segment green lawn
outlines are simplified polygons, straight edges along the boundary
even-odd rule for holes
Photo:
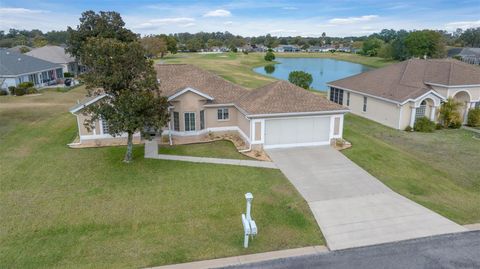
[[[77,129],[75,118],[67,112],[69,107],[84,96],[84,87],[64,93],[49,90],[40,96],[0,97],[0,251],[0,263],[2,268],[134,268],[245,254],[320,244],[324,244],[320,231],[306,203],[279,170],[257,168],[143,159],[143,147],[134,147],[135,161],[130,164],[123,164],[124,147],[111,147],[88,149],[70,149],[65,145],[75,138]],[[261,232],[246,251],[242,246],[243,235],[240,215],[245,209],[244,193],[251,191],[254,195],[253,215]]]
[[[238,151],[232,142],[225,140],[221,140],[213,142],[192,144],[182,145],[172,145],[174,146],[163,145],[159,146],[159,153],[161,154],[180,155],[202,157],[204,157],[234,159],[253,160],[245,155],[238,152]]]
[[[395,191],[461,224],[476,223],[480,222],[480,140],[473,138],[474,133],[466,130],[443,130],[432,133],[411,133],[392,129],[363,118],[349,114],[345,121],[345,127],[344,138],[353,143],[353,148],[342,151],[346,156],[378,178]]]
[[[262,86],[274,81],[276,79],[255,73],[252,68],[273,63],[263,60],[264,53],[250,53],[246,55],[242,53],[201,54],[197,53],[180,53],[175,55],[170,54],[157,62],[192,64],[213,72],[230,81],[248,88],[254,88]],[[389,64],[393,62],[377,57],[367,57],[355,54],[341,53],[277,53],[276,57],[304,57],[331,58],[358,63],[374,67],[381,67]]]

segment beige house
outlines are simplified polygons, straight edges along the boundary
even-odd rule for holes
[[[466,122],[468,110],[475,107],[480,107],[480,67],[464,63],[460,61],[450,59],[434,60],[411,59],[392,65],[328,83],[329,89],[329,100],[348,107],[352,113],[359,115],[396,129],[404,129],[408,126],[413,127],[415,120],[421,117],[427,117],[433,121],[438,121],[438,113],[439,107],[444,100],[451,97],[462,104],[460,113],[464,123]]]
[[[168,97],[170,114],[170,121],[164,130],[162,134],[169,137],[173,140],[187,138],[194,141],[210,133],[219,133],[232,132],[239,135],[249,147],[262,147],[266,148],[287,147],[330,144],[332,139],[342,138],[343,126],[343,116],[349,109],[285,81],[278,81],[257,89],[249,90],[225,80],[216,75],[191,65],[161,64],[156,66],[157,75],[162,93]],[[86,99],[78,104],[69,111],[77,116],[80,143],[95,143],[100,144],[104,141],[112,142],[125,140],[125,135],[114,138],[108,134],[108,128],[99,120],[95,129],[89,132],[83,125],[87,116],[82,112],[85,107],[103,98],[103,95]],[[136,133],[136,139],[140,139],[140,135]]]

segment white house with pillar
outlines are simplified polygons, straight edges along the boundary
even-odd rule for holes
[[[463,122],[466,123],[468,110],[480,106],[480,67],[468,64],[452,59],[438,59],[432,60],[412,59],[392,65],[328,83],[329,87],[329,100],[347,106],[353,113],[378,122],[387,126],[397,129],[404,129],[408,126],[413,127],[417,118],[426,117],[433,121],[438,121],[438,111],[440,106],[447,98],[451,97],[461,104],[460,113]]]

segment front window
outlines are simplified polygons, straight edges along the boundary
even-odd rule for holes
[[[423,100],[418,108],[416,108],[415,119],[421,118],[425,116],[426,110],[426,102],[424,99],[424,102]]]
[[[343,95],[344,91],[340,89],[334,88],[332,87],[330,91],[330,100],[341,105],[343,105]]]
[[[475,107],[475,108],[480,109],[480,102],[476,102]]]
[[[102,133],[105,134],[109,134],[109,130],[108,123],[104,120],[102,118],[102,123],[101,125],[102,129]]]
[[[366,112],[367,110],[367,97],[364,97],[363,106],[363,112]]]
[[[186,112],[188,113],[184,113],[185,121],[185,131],[195,131],[195,113],[193,112]]]
[[[180,131],[179,115],[179,112],[173,112],[173,119],[174,131]]]
[[[59,78],[63,78],[63,71],[60,67],[60,69],[56,69],[56,77]]]
[[[346,105],[349,106],[350,106],[350,92],[347,92],[347,101]]]
[[[229,118],[229,112],[228,108],[221,108],[217,110],[217,116],[218,120],[228,120]]]
[[[200,128],[201,130],[205,129],[205,121],[204,110],[201,110],[200,113]]]

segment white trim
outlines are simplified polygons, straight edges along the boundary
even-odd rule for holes
[[[304,143],[288,144],[270,145],[264,145],[263,147],[264,149],[283,148],[299,147],[314,146],[330,145],[330,141],[324,141],[320,142]]]
[[[253,119],[249,122],[251,122],[251,129],[250,127],[251,133],[251,138],[252,144],[264,144],[265,140],[265,119]],[[256,131],[255,127],[257,122],[260,122],[260,140],[255,140],[255,135]]]
[[[257,114],[247,115],[247,117],[252,118],[264,117],[265,118],[273,118],[273,117],[277,118],[281,118],[293,116],[303,116],[308,117],[318,115],[344,114],[351,111],[348,109],[346,110],[337,110],[325,111],[305,112],[284,113],[260,114]]]
[[[442,101],[446,100],[445,98],[435,91],[433,90],[431,90],[426,93],[414,99],[409,99],[403,102],[401,105],[403,105],[410,101],[414,102],[416,107],[419,107],[419,105],[415,104],[419,101],[423,101],[425,99],[427,99],[427,96],[430,94],[432,94],[436,96]],[[434,99],[434,103],[436,106],[441,105],[438,103],[437,105]],[[430,99],[432,99],[431,97]]]
[[[179,136],[183,136],[181,137],[188,136],[196,136],[205,134],[211,132],[233,131],[238,131],[243,138],[249,143],[250,143],[250,139],[239,127],[235,126],[229,126],[227,127],[216,127],[206,128],[202,130],[189,132],[189,131],[185,132],[179,131],[169,131],[171,130],[164,131],[165,134]]]
[[[189,91],[201,96],[209,100],[214,100],[214,98],[210,96],[195,89],[188,87],[175,94],[168,97],[167,101],[171,101],[181,95]]]
[[[53,70],[62,69],[63,71],[63,68],[60,64],[58,67],[47,69],[43,69],[40,71],[34,71],[29,73],[25,73],[13,75],[3,75],[0,77],[13,78],[17,78],[21,76],[25,76],[33,74],[38,74],[40,73],[49,71]]]
[[[446,85],[434,83],[428,82],[424,82],[424,83],[429,85],[442,87],[449,88],[454,88],[471,87],[479,87],[480,85],[480,84],[463,85]]]
[[[471,102],[473,98],[472,98],[471,94],[468,90],[464,89],[457,91],[450,97],[454,98],[458,93],[465,92],[468,94],[470,101]]]
[[[108,95],[104,94],[101,94],[103,95],[100,95],[93,99],[87,102],[81,106],[78,107],[70,110],[70,113],[74,114],[75,113],[89,105],[96,102],[101,99],[105,97],[106,96]]]
[[[91,135],[80,135],[80,139],[81,141],[84,140],[103,139],[108,139],[113,138],[111,139],[120,138],[127,138],[128,136],[128,134],[127,133],[123,133],[123,134],[115,136],[115,137],[109,134],[105,134],[95,135],[97,134]],[[133,134],[133,137],[139,137],[141,133],[137,132]]]
[[[336,138],[342,138],[343,134],[343,115],[337,116],[339,115],[332,115],[330,118],[330,130],[329,139]],[[337,135],[334,134],[335,130],[335,119],[338,118],[340,119],[339,124],[339,134]]]

